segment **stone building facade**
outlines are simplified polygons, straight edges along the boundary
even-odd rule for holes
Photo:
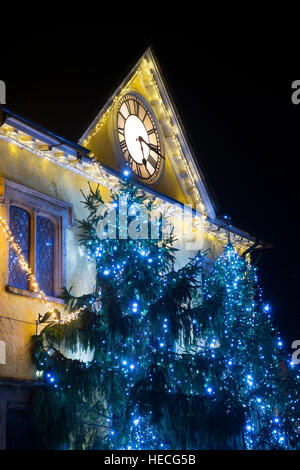
[[[188,139],[153,52],[149,48],[91,123],[79,143],[69,141],[16,113],[6,106],[0,106],[0,347],[0,449],[19,447],[23,438],[23,447],[27,446],[24,436],[34,432],[28,419],[28,405],[31,389],[42,386],[31,361],[31,337],[36,333],[38,316],[46,312],[48,308],[35,290],[32,279],[28,281],[25,271],[20,267],[17,256],[8,240],[5,229],[9,228],[40,288],[45,292],[48,302],[63,311],[65,306],[60,298],[63,286],[73,286],[73,292],[79,295],[92,289],[95,271],[93,264],[88,263],[78,243],[76,221],[86,215],[82,200],[81,190],[87,193],[89,183],[93,188],[100,184],[103,197],[108,202],[111,190],[117,190],[123,170],[129,169],[137,186],[150,197],[156,196],[157,204],[167,210],[175,224],[181,227],[182,236],[177,241],[177,267],[198,249],[208,250],[207,255],[211,260],[220,255],[230,234],[231,240],[241,254],[256,242],[249,234],[230,226],[220,217]],[[182,218],[182,207],[186,207],[189,217]],[[32,435],[31,444],[35,441]]]

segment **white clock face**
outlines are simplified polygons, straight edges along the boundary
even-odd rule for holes
[[[150,110],[145,104],[134,95],[127,94],[121,99],[117,115],[117,127],[120,146],[125,160],[138,179],[149,184],[154,183],[159,177],[163,168],[163,158],[159,134],[154,119]]]

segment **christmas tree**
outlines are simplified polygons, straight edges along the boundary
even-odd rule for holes
[[[280,368],[282,357],[281,342],[273,326],[267,307],[263,307],[255,270],[248,262],[239,257],[230,243],[209,273],[203,267],[204,253],[197,253],[182,269],[174,270],[175,252],[173,235],[163,236],[161,222],[150,217],[155,200],[149,199],[126,179],[117,193],[113,193],[109,210],[102,199],[99,188],[90,191],[84,200],[89,216],[79,222],[81,244],[90,262],[95,262],[96,278],[93,292],[77,297],[65,289],[65,300],[74,319],[65,321],[59,312],[44,315],[39,322],[47,325],[33,339],[33,356],[37,369],[42,372],[45,386],[34,395],[33,408],[46,448],[97,449],[257,449],[296,448],[299,434],[299,375],[293,366],[284,375]],[[91,352],[91,359],[85,362],[69,357],[79,349]],[[131,232],[131,237],[125,237],[121,219],[125,217]]]

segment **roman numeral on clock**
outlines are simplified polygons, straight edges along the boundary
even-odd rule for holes
[[[134,100],[134,113],[137,117],[139,114],[139,102],[136,100]]]
[[[142,174],[141,165],[137,165],[137,176],[141,178],[143,178]]]
[[[132,168],[133,163],[135,163],[134,159],[133,159],[129,153],[128,154],[128,159],[127,160],[131,168]]]
[[[121,113],[119,113],[123,120],[123,126],[125,124],[126,120],[125,116],[120,112]]]
[[[151,154],[148,157],[147,161],[155,170],[156,168],[158,163],[157,160],[155,160]]]
[[[131,115],[131,111],[129,101],[125,101],[125,102],[129,115]]]
[[[143,117],[142,122],[143,124],[147,115],[147,111],[145,110],[144,109],[145,113]]]
[[[123,152],[127,149],[126,141],[124,140],[120,142],[120,145]]]

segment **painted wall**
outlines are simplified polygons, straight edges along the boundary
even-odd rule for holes
[[[6,364],[0,364],[0,377],[13,377],[21,379],[29,379],[33,377],[33,369],[30,358],[30,340],[35,331],[35,321],[39,314],[46,311],[46,307],[37,299],[13,294],[6,292],[4,279],[5,269],[5,252],[9,249],[3,233],[0,229],[0,340],[5,343]],[[24,150],[0,140],[0,176],[18,183],[73,205],[74,219],[81,219],[87,214],[81,202],[82,198],[81,190],[88,192],[87,180],[78,175]],[[66,281],[67,287],[73,286],[74,295],[90,291],[94,278],[94,268],[92,263],[86,263],[82,250],[78,247],[78,230],[74,226],[67,229],[66,238]],[[103,196],[107,198],[110,193],[103,187]],[[1,215],[4,216],[4,207],[0,205]],[[61,309],[62,305],[58,303],[57,307]]]

